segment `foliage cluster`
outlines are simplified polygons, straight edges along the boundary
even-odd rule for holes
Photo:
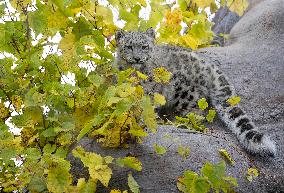
[[[149,96],[144,94],[143,88],[139,85],[139,81],[148,77],[132,69],[119,72],[112,68],[111,64],[114,59],[115,43],[113,36],[117,28],[113,15],[118,15],[118,19],[124,24],[124,30],[144,30],[150,27],[157,28],[159,35],[158,42],[162,42],[188,46],[194,49],[208,45],[214,36],[210,29],[212,24],[209,20],[205,8],[209,7],[212,13],[216,12],[218,6],[214,0],[207,1],[193,0],[179,0],[175,2],[165,2],[161,0],[154,0],[147,2],[143,0],[111,0],[103,2],[92,0],[6,0],[0,2],[0,58],[0,189],[5,192],[26,188],[31,192],[94,192],[98,182],[107,186],[112,174],[109,164],[115,164],[141,171],[142,167],[140,162],[136,158],[128,157],[115,159],[109,156],[103,157],[95,153],[85,152],[83,148],[75,146],[83,136],[95,137],[102,145],[109,147],[127,146],[129,140],[136,137],[139,141],[148,134],[143,130],[146,126],[155,132],[156,124],[154,106],[165,104],[165,99],[159,93]],[[66,159],[67,153],[71,153],[76,157],[80,158],[84,165],[89,171],[90,179],[80,178],[76,184],[72,183],[74,178],[70,173],[71,163]],[[242,13],[246,6],[242,1],[228,0],[220,0],[221,7],[226,4],[233,10]],[[163,69],[157,69],[154,79],[161,84],[166,83],[170,75]],[[129,187],[132,192],[138,192],[138,186],[131,174],[129,174]],[[140,12],[150,8],[149,18],[142,18]],[[14,134],[8,124],[21,129],[20,134]],[[59,36],[59,43],[52,39]],[[73,76],[74,80],[69,79]]]
[[[179,177],[177,185],[179,190],[182,192],[187,193],[206,193],[211,191],[209,190],[214,190],[214,192],[221,192],[221,191],[225,193],[233,192],[233,188],[234,186],[238,186],[236,179],[233,178],[229,176],[226,176],[226,165],[224,161],[221,162],[217,164],[206,163],[200,170],[200,175],[192,171],[187,170],[182,177]]]

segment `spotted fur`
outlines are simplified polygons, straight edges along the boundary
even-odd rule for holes
[[[152,75],[152,69],[159,67],[164,67],[173,74],[169,84],[159,84],[151,80],[144,83],[143,87],[148,94],[156,92],[163,94],[167,100],[167,104],[158,110],[161,114],[175,115],[179,112],[186,114],[195,108],[197,100],[203,97],[210,101],[217,111],[220,117],[237,137],[243,147],[253,154],[258,154],[264,156],[275,156],[276,152],[276,148],[274,142],[256,128],[253,122],[239,105],[232,107],[225,101],[229,98],[236,95],[234,89],[225,75],[216,65],[207,63],[200,59],[197,54],[188,49],[175,46],[164,45],[160,46],[155,44],[155,35],[154,30],[149,29],[145,32],[129,32],[119,31],[116,33],[117,49],[117,55],[115,65],[122,69],[129,67],[133,67],[138,70],[148,75]]]

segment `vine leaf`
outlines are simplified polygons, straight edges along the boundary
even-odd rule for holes
[[[156,132],[157,125],[156,118],[155,120],[156,115],[153,107],[151,103],[151,100],[149,96],[144,96],[142,99],[142,103],[141,105],[143,109],[142,115],[144,122],[145,122],[146,126],[150,128],[152,132]]]
[[[71,178],[71,174],[69,173],[70,167],[71,166],[69,162],[63,159],[58,159],[47,171],[47,185],[48,189],[52,192],[57,193],[67,192],[68,188],[72,181]]]
[[[189,156],[190,151],[190,147],[188,146],[189,147],[184,147],[180,145],[178,147],[178,154],[182,156],[184,160],[185,159]]]
[[[247,180],[251,182],[254,181],[252,180],[259,176],[259,171],[255,168],[248,168],[247,173]]]
[[[198,100],[198,105],[201,110],[205,110],[208,106],[208,104],[205,98],[202,98]]]
[[[241,100],[242,99],[238,96],[232,96],[234,97],[229,97],[231,98],[227,99],[227,103],[228,103],[232,106],[234,106],[238,104]]]
[[[81,178],[79,179],[78,180],[77,185],[76,187],[78,191],[78,192],[83,193],[95,192],[96,190],[96,181],[95,181],[91,179],[89,179],[86,183],[85,178]]]
[[[247,0],[228,0],[227,2],[227,6],[231,11],[235,12],[240,16],[241,16],[245,13],[244,12],[247,8],[249,4]]]
[[[156,105],[165,105],[166,104],[166,100],[164,96],[158,93],[154,93],[154,101]]]
[[[170,81],[172,74],[172,73],[168,71],[163,67],[158,67],[160,68],[156,68],[153,70],[154,80],[158,83],[168,83]]]
[[[139,193],[140,192],[138,183],[136,182],[131,173],[129,173],[128,176],[128,185],[130,189],[133,193]]]
[[[147,80],[148,78],[148,76],[138,71],[136,71],[138,77],[142,79],[143,80]]]
[[[98,154],[89,152],[85,152],[83,148],[82,147],[78,147],[72,151],[72,153],[75,157],[80,158],[83,163],[85,167],[88,167],[90,176],[93,180],[99,180],[103,185],[107,187],[112,175],[112,171],[108,164],[112,162],[113,158],[109,156],[103,158],[103,157]]]
[[[153,143],[153,147],[156,153],[160,155],[161,155],[165,154],[167,150],[166,149],[165,147],[161,146],[160,146],[155,143],[154,145]]]
[[[116,164],[120,166],[120,167],[124,167],[126,166],[130,168],[134,169],[138,171],[142,171],[142,164],[137,158],[130,156],[128,156],[124,158],[120,158],[116,159]]]
[[[219,152],[222,157],[225,158],[225,161],[228,161],[231,165],[235,165],[235,162],[231,156],[227,151],[228,150],[223,149],[219,149]]]
[[[208,114],[206,116],[206,120],[210,123],[212,123],[216,115],[216,111],[214,109],[210,109],[208,112]]]

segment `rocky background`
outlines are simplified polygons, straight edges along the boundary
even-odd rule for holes
[[[284,0],[251,0],[251,4],[248,10],[242,18],[235,17],[234,13],[219,13],[219,21],[214,27],[214,31],[218,33],[229,33],[229,39],[224,41],[221,39],[220,47],[206,48],[198,51],[204,60],[218,64],[225,72],[231,80],[242,100],[241,104],[259,128],[270,135],[277,145],[278,155],[274,158],[260,158],[249,155],[241,149],[236,139],[219,120],[211,126],[213,128],[212,135],[190,133],[185,130],[175,128],[171,126],[160,126],[157,134],[148,136],[142,144],[131,145],[129,149],[108,149],[102,148],[88,139],[83,138],[81,144],[86,150],[96,152],[102,155],[110,155],[114,157],[126,156],[130,154],[137,157],[143,164],[143,172],[131,172],[140,186],[141,193],[171,193],[178,192],[176,185],[177,179],[187,169],[198,171],[206,161],[216,163],[222,159],[217,151],[221,148],[226,148],[236,162],[235,166],[227,166],[227,174],[238,179],[239,186],[235,191],[247,193],[267,193],[284,193]],[[112,188],[127,189],[127,175],[130,170],[114,167],[111,182],[109,189],[100,188],[99,192],[108,192]],[[87,172],[82,166],[80,161],[69,156],[74,165],[71,171],[79,177],[85,176]],[[260,176],[251,182],[246,179],[247,168],[257,166],[260,171]],[[176,152],[179,144],[191,147],[189,158],[185,160]],[[162,156],[158,156],[153,149],[154,143],[168,147],[167,152]],[[165,134],[177,139],[177,141],[166,139]]]

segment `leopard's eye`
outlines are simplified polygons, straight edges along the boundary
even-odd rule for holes
[[[149,49],[149,46],[148,45],[144,45],[143,47],[142,45],[142,49],[146,49],[144,50]]]

